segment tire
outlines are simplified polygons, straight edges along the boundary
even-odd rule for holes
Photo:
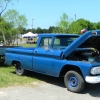
[[[25,75],[26,72],[20,63],[17,63],[15,66],[15,71],[17,75],[21,76]]]
[[[65,74],[64,79],[64,83],[67,89],[72,92],[77,92],[75,93],[82,91],[85,86],[85,82],[81,75],[77,72],[73,71],[69,71]]]

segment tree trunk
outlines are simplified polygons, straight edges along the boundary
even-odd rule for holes
[[[18,33],[17,35],[17,47],[18,45]]]
[[[3,38],[4,42],[4,45],[6,45],[6,40],[3,30],[2,33]]]

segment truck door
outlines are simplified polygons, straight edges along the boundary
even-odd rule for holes
[[[50,48],[52,40],[52,37],[43,37],[41,40],[40,45],[39,43],[39,47],[34,50],[33,63],[33,70],[36,72],[42,73],[50,75],[51,74],[53,74],[54,64],[54,59],[53,61],[54,57],[54,53]]]

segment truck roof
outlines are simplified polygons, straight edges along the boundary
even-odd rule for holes
[[[73,34],[67,34],[69,33],[65,34],[61,34],[53,33],[54,34],[50,33],[52,34],[48,33],[46,34],[39,34],[39,36],[48,37],[48,36],[52,37],[59,36],[79,36],[81,35]]]

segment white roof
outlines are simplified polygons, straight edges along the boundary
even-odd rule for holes
[[[31,32],[29,32],[27,33],[23,35],[22,34],[22,38],[27,37],[37,37],[38,35],[39,34],[34,34]]]

